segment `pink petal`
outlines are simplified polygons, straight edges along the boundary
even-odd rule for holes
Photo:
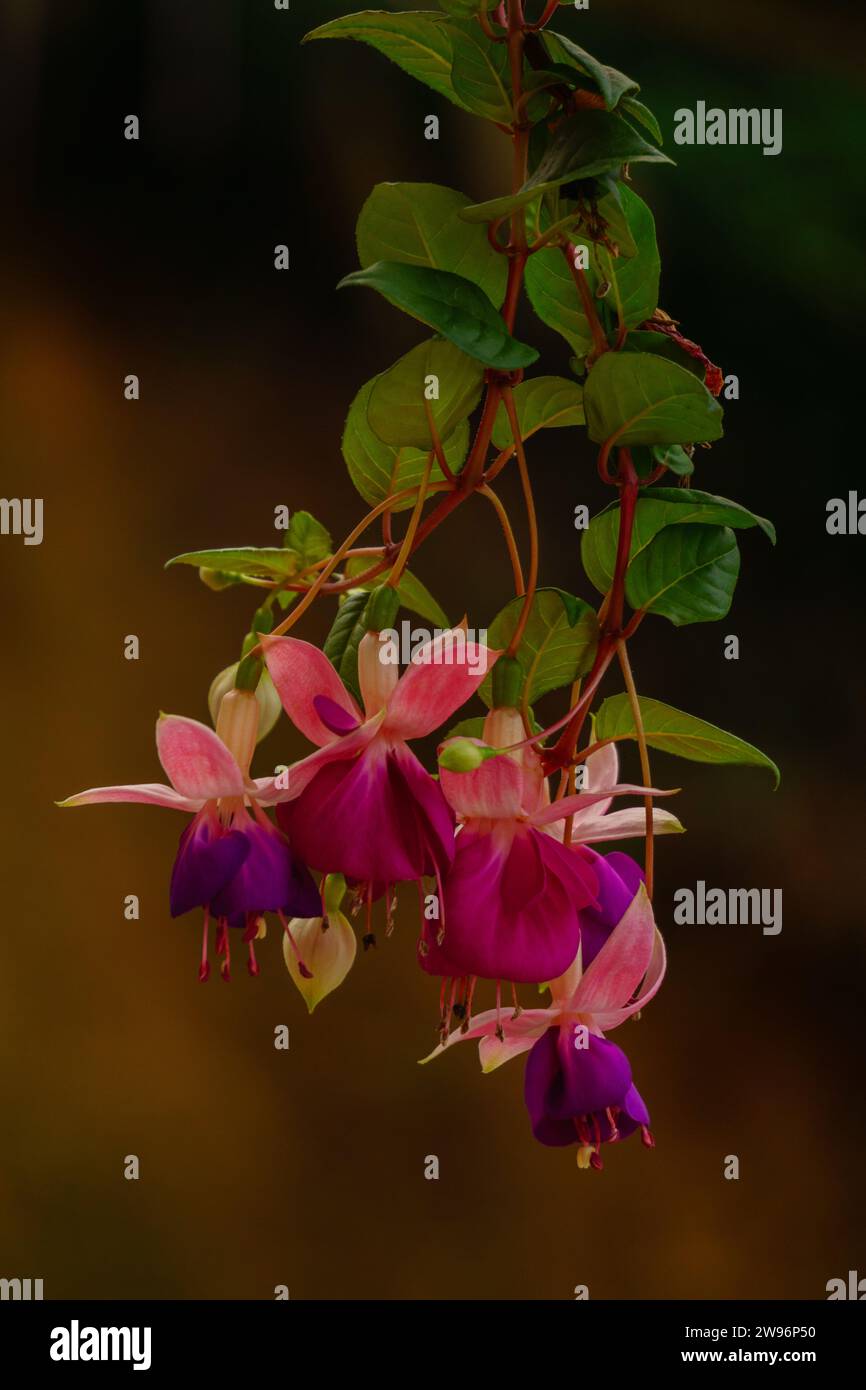
[[[344,686],[332,664],[321,650],[311,644],[292,637],[272,637],[262,634],[261,639],[268,670],[286,712],[294,725],[311,741],[321,747],[333,743],[339,736],[321,720],[314,704],[315,696],[325,696],[351,716],[354,722],[359,723],[364,719],[354,700]]]
[[[612,742],[586,758],[586,779],[584,790],[590,792],[617,784],[619,773],[619,757],[616,743]],[[596,814],[605,814],[609,808],[610,802],[597,805]],[[578,812],[578,817],[583,814]]]
[[[509,755],[501,755],[484,761],[477,769],[464,773],[455,773],[444,768],[440,769],[440,783],[447,800],[461,818],[512,818],[520,814],[524,783],[524,774],[520,763]],[[448,747],[449,739],[442,747]]]
[[[522,1010],[516,1019],[509,1017],[503,1020],[504,1039],[500,1040],[495,1031],[484,1036],[479,1043],[479,1055],[483,1073],[488,1073],[520,1054],[529,1050],[544,1032],[559,1021],[559,1013],[554,1009]]]
[[[618,795],[667,796],[676,794],[676,789],[662,790],[629,784],[619,784],[594,793],[580,793],[559,799],[531,816],[532,825],[543,826],[564,818],[571,814],[577,815],[585,809],[599,803],[605,802]]]
[[[473,695],[500,654],[468,640],[463,629],[457,628],[443,633],[419,650],[401,677],[388,704],[386,732],[406,739],[421,737],[437,729]]]
[[[593,843],[640,837],[646,834],[646,813],[644,808],[637,807],[606,814],[599,814],[596,806],[574,820],[573,825],[572,843]],[[653,828],[655,834],[680,833],[685,829],[675,815],[664,810],[653,808]]]
[[[509,1038],[516,1043],[524,1041],[524,1030],[532,1031],[532,1036],[528,1036],[524,1044],[508,1055],[514,1055],[531,1047],[535,1039],[559,1019],[555,1010],[525,1010],[514,1020],[508,1008],[499,1010],[493,1009],[474,1016],[469,1028],[464,1031],[458,1028],[453,1031],[444,1043],[440,1043],[428,1056],[421,1060],[422,1065],[434,1059],[455,1043],[481,1039],[480,1048],[491,1038],[499,1047],[507,1047]],[[507,1039],[505,1044],[499,1044],[495,1033],[500,1025]],[[502,1061],[508,1060],[508,1056],[504,1056],[484,1070],[491,1070]]]
[[[353,732],[342,737],[332,738],[330,742],[290,767],[288,773],[288,787],[276,787],[277,776],[256,780],[256,799],[264,806],[292,800],[299,796],[320,769],[333,762],[352,758],[363,750],[379,733],[385,716],[383,712],[361,724]],[[286,781],[286,774],[281,774],[281,780]]]
[[[584,973],[570,1002],[570,1007],[577,1011],[590,1014],[620,1010],[626,1007],[646,974],[652,955],[656,928],[651,903],[642,883],[632,902],[604,945]]]
[[[663,939],[660,932],[656,929],[650,962],[641,992],[635,1000],[621,1009],[611,1010],[603,1010],[594,1014],[594,1022],[603,1032],[612,1029],[643,1008],[656,994],[664,978],[666,967],[666,953]]]
[[[181,716],[161,715],[157,723],[156,738],[159,758],[172,784],[182,796],[202,801],[213,798],[243,795],[245,787],[244,777],[234,757],[212,729],[198,721]]]
[[[162,784],[138,784],[132,785],[105,787],[87,790],[66,799],[58,804],[63,807],[105,803],[142,803],[166,807],[191,812],[198,811],[203,804],[203,800],[185,797],[173,788]]]

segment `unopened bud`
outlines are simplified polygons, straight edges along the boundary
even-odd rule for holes
[[[440,751],[438,759],[440,767],[450,772],[461,773],[474,771],[489,757],[495,755],[495,750],[490,749],[483,744],[466,737],[458,737],[447,742]]]
[[[276,725],[282,708],[279,696],[267,671],[262,674],[255,693],[259,709],[259,722],[256,742],[260,742]],[[211,720],[215,727],[218,721],[220,708],[224,696],[234,688],[238,663],[234,663],[218,674],[211,683],[208,695],[208,704]]]

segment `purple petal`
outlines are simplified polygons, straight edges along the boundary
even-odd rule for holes
[[[313,698],[314,708],[321,722],[333,733],[342,736],[354,731],[359,725],[349,712],[331,698],[325,695],[318,695]]]
[[[248,853],[232,878],[211,900],[212,911],[217,916],[240,920],[244,914],[272,911],[294,912],[294,901],[309,901],[315,910],[303,915],[316,915],[321,910],[319,895],[307,871],[297,864],[286,840],[276,829],[246,818],[246,823],[240,831],[248,846]]]
[[[623,1113],[616,1126],[622,1138],[640,1123],[646,1123],[640,1116],[647,1113],[642,1101],[632,1084],[631,1067],[622,1049],[605,1039],[590,1034],[588,1047],[575,1048],[575,1026],[550,1028],[534,1046],[528,1056],[525,1077],[525,1098],[535,1136],[542,1144],[557,1145],[581,1142],[574,1120],[585,1120],[588,1133],[602,1143],[614,1137],[605,1111],[622,1109]]]
[[[589,858],[598,882],[598,905],[583,909],[581,913],[581,935],[583,968],[586,969],[597,954],[630,905],[644,876],[642,869],[629,855],[616,851],[603,856],[584,845],[579,852]]]
[[[180,916],[193,908],[206,905],[232,880],[241,868],[249,852],[249,843],[242,833],[233,830],[225,831],[211,813],[197,815],[181,836],[170,882],[170,910],[173,917]]]

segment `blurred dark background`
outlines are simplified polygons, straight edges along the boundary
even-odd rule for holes
[[[0,1276],[43,1277],[46,1297],[268,1297],[283,1283],[295,1298],[566,1298],[584,1282],[593,1297],[824,1297],[826,1280],[866,1266],[862,1198],[863,762],[862,538],[826,536],[825,502],[862,484],[857,428],[862,400],[864,15],[843,3],[608,0],[579,15],[564,7],[556,26],[639,80],[679,166],[636,169],[635,186],[655,209],[663,263],[662,304],[742,386],[722,443],[701,457],[696,482],[774,518],[780,545],[743,533],[743,573],[729,619],[680,631],[648,620],[632,647],[639,688],[754,740],[783,766],[780,792],[764,773],[654,760],[657,778],[685,789],[677,807],[690,833],[658,845],[657,911],[671,954],[667,984],[640,1024],[620,1031],[654,1118],[655,1153],[632,1141],[609,1151],[603,1175],[577,1173],[573,1151],[542,1149],[529,1135],[519,1061],[484,1079],[470,1046],[419,1072],[434,1035],[438,988],[414,968],[415,910],[407,893],[398,927],[310,1020],[286,973],[275,932],[262,946],[263,977],[197,985],[198,919],[169,920],[166,885],[181,818],[145,807],[58,811],[51,802],[85,786],[158,777],[152,729],[159,708],[205,718],[209,679],[235,656],[254,595],[206,591],[191,570],[162,570],[171,554],[205,545],[273,543],[273,506],[310,509],[340,537],[361,513],[339,455],[343,417],[356,388],[420,338],[418,327],[369,294],[336,295],[335,282],[354,265],[354,217],[377,180],[439,180],[480,200],[508,187],[508,144],[360,44],[298,45],[304,30],[352,6],[298,0],[283,14],[268,0],[124,0],[124,4],[2,0],[2,495],[45,498],[45,543],[0,538],[4,621],[2,935],[0,939]],[[482,626],[508,595],[508,572],[495,525],[479,500],[430,541],[414,566],[452,614]],[[573,506],[606,501],[579,434],[554,432],[532,450],[543,532],[542,579],[593,597],[579,569]],[[673,111],[702,99],[713,105],[783,108],[784,150],[774,159],[753,148],[674,148]],[[784,928],[673,926],[671,893],[701,877],[710,885],[784,888]],[[526,315],[518,331],[545,348],[542,371],[567,372],[568,348]],[[306,750],[284,720],[259,753],[260,771]],[[123,401],[125,374],[141,376],[141,401]],[[291,272],[273,270],[273,247],[291,246]],[[722,659],[726,633],[741,637],[740,662]],[[141,895],[141,921],[123,920],[127,893]],[[140,116],[141,140],[123,140],[123,117]],[[140,636],[141,660],[123,660],[123,637]],[[439,143],[423,139],[425,114],[441,118]],[[423,1180],[426,1154],[439,1155],[441,1180]],[[124,1181],[123,1156],[135,1153],[142,1179]],[[740,1181],[722,1179],[727,1154],[740,1156]],[[291,1028],[289,1052],[272,1047],[278,1023]],[[327,621],[310,617],[301,634],[320,639]]]

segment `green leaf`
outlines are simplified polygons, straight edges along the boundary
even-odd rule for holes
[[[694,461],[681,445],[663,446],[632,446],[632,459],[639,477],[646,478],[661,464],[676,476],[690,476],[694,471]]]
[[[507,258],[494,252],[483,228],[470,226],[458,214],[469,204],[464,194],[455,190],[428,183],[380,183],[374,187],[362,209],[357,223],[356,236],[360,263],[363,268],[381,260],[419,265],[455,273],[474,283],[499,307],[504,299],[507,280]]]
[[[659,144],[663,144],[663,135],[658,121],[653,112],[640,101],[630,95],[622,98],[619,107],[621,113],[629,118],[642,124],[650,133],[653,139]]]
[[[465,18],[479,13],[483,10],[488,11],[498,4],[498,0],[439,0],[440,7],[450,14],[461,18]]]
[[[596,215],[604,237],[615,244],[621,257],[628,258],[637,255],[639,249],[629,222],[627,207],[642,202],[627,185],[611,180],[612,186],[604,193],[600,193],[595,202]],[[602,238],[590,236],[590,229],[582,228],[580,236],[573,236],[570,240],[577,242],[587,237],[597,240]],[[653,217],[649,214],[649,230],[655,247],[655,231]],[[598,181],[599,191],[603,188],[607,179]]]
[[[553,61],[571,66],[594,82],[602,96],[609,111],[616,107],[622,98],[630,96],[640,90],[638,83],[617,70],[602,63],[568,37],[546,29],[542,35],[542,41]]]
[[[706,374],[705,364],[682,348],[679,344],[666,334],[656,332],[651,330],[639,331],[632,330],[627,334],[621,349],[627,352],[648,352],[672,361],[697,377],[703,382]]]
[[[427,412],[429,406],[440,440],[444,443],[477,406],[482,392],[484,374],[481,366],[446,339],[434,338],[418,345],[374,380],[367,404],[367,421],[375,435],[386,444],[396,447],[411,446],[429,451],[433,445]],[[435,377],[438,399],[427,400],[425,396],[428,386],[432,389],[431,377]]]
[[[324,654],[328,657],[346,686],[360,703],[361,697],[358,679],[358,647],[366,631],[363,620],[369,596],[366,589],[349,591],[341,602],[333,624],[323,647]]]
[[[402,607],[428,620],[435,626],[448,630],[450,625],[447,615],[423,583],[409,571],[405,569],[397,585],[397,594]],[[370,557],[357,556],[350,559],[346,567],[346,575],[353,578],[372,566]],[[387,581],[391,573],[390,568],[371,580],[359,586],[366,590],[371,590]]]
[[[653,215],[647,205],[629,187],[621,186],[619,190],[623,217],[636,252],[626,260],[610,257],[594,248],[590,249],[589,264],[585,272],[589,290],[594,297],[603,279],[608,280],[611,270],[615,278],[626,326],[639,323],[650,317],[657,305],[660,267]],[[527,263],[525,279],[527,294],[538,317],[564,337],[579,358],[586,356],[592,347],[592,335],[571,270],[561,250],[548,249],[537,252]],[[612,290],[606,298],[612,310],[616,302],[616,294]],[[579,245],[582,238],[576,234],[575,239]],[[611,204],[606,202],[607,211],[611,211]]]
[[[722,408],[695,376],[674,363],[650,353],[608,352],[599,358],[589,374],[585,387],[584,399],[589,437],[597,443],[611,441],[619,445],[690,443],[712,441],[722,436]]]
[[[293,577],[301,566],[301,556],[295,551],[287,547],[276,548],[270,547],[260,548],[250,546],[244,547],[204,550],[184,553],[169,560],[165,568],[178,564],[185,564],[216,571],[233,576],[268,579],[277,581]]]
[[[488,366],[503,370],[512,370],[530,365],[539,355],[536,350],[514,339],[488,297],[472,282],[453,273],[394,262],[382,261],[343,278],[338,287],[357,285],[375,288],[390,301],[441,334],[471,356]]]
[[[485,715],[462,719],[448,731],[444,737],[443,742],[451,738],[460,737],[483,739],[484,733]]]
[[[666,617],[677,626],[722,619],[729,611],[740,568],[740,556],[735,535],[729,528],[701,525],[680,525],[666,528],[633,560],[627,571],[625,592],[628,603],[635,610],[642,609]]]
[[[455,95],[467,110],[486,119],[508,126],[514,119],[511,85],[509,52],[506,44],[490,44],[473,20],[453,27],[460,30],[453,38],[452,81]]]
[[[543,588],[536,591],[516,659],[524,672],[524,688],[529,682],[528,699],[532,703],[547,692],[572,683],[592,667],[598,640],[598,622],[594,611],[580,599],[557,588]],[[486,643],[491,649],[505,649],[515,631],[523,608],[523,597],[516,597],[507,604],[491,622]],[[489,706],[492,698],[492,675],[488,675],[479,689],[480,696]]]
[[[452,23],[445,15],[434,12],[418,12],[391,14],[382,11],[365,11],[356,14],[340,17],[316,28],[305,36],[304,42],[316,39],[354,39],[371,45],[412,76],[465,109],[463,102],[455,92],[452,77],[455,30]]]
[[[635,511],[629,565],[645,550],[663,529],[685,525],[725,526],[740,529],[759,527],[775,544],[775,530],[770,522],[737,503],[696,489],[654,487],[640,495]],[[600,592],[606,593],[613,579],[619,531],[620,510],[617,502],[595,515],[582,538],[582,561],[588,577]]]
[[[618,287],[624,320],[627,326],[638,324],[649,318],[657,307],[660,275],[660,263],[653,215],[647,204],[627,186],[619,186],[622,210],[629,233],[635,244],[636,253],[626,259],[606,258],[603,269],[608,270],[607,259],[611,260]],[[597,287],[597,266],[590,277],[593,293]],[[616,302],[611,295],[611,304]]]
[[[526,292],[533,309],[542,322],[557,331],[568,343],[578,358],[585,358],[592,348],[592,336],[571,271],[562,252],[552,248],[542,250],[532,255],[527,263],[525,275]]]
[[[624,163],[644,162],[673,163],[662,152],[648,142],[626,121],[608,111],[582,110],[561,121],[534,172],[518,193],[470,206],[461,214],[466,221],[489,222],[509,214],[530,202],[539,194],[559,187],[564,184],[586,179],[621,168]]]
[[[306,568],[329,556],[332,552],[332,540],[327,530],[308,512],[302,510],[292,514],[285,538],[285,546],[299,555],[301,560],[301,568]]]
[[[780,770],[771,759],[751,744],[709,723],[655,700],[641,697],[639,706],[647,744],[652,748],[700,763],[751,765],[765,767],[773,772],[777,788],[780,781]],[[619,694],[605,700],[597,712],[594,733],[597,740],[637,737],[628,694]]]
[[[382,442],[370,427],[367,416],[369,400],[378,378],[374,378],[361,387],[350,408],[342,439],[342,452],[352,481],[360,494],[371,506],[375,506],[389,495],[421,483],[429,450],[410,447],[395,448]],[[459,473],[463,466],[469,446],[469,427],[464,421],[443,444],[446,460],[454,473]],[[409,497],[393,506],[394,513],[413,507],[415,498]],[[435,462],[430,473],[430,481],[442,481],[444,474]]]
[[[542,376],[522,381],[512,391],[522,441],[543,428],[557,428],[584,424],[582,388],[574,382],[557,376]],[[504,404],[500,404],[491,438],[495,447],[500,450],[513,444],[513,438],[510,423]]]

